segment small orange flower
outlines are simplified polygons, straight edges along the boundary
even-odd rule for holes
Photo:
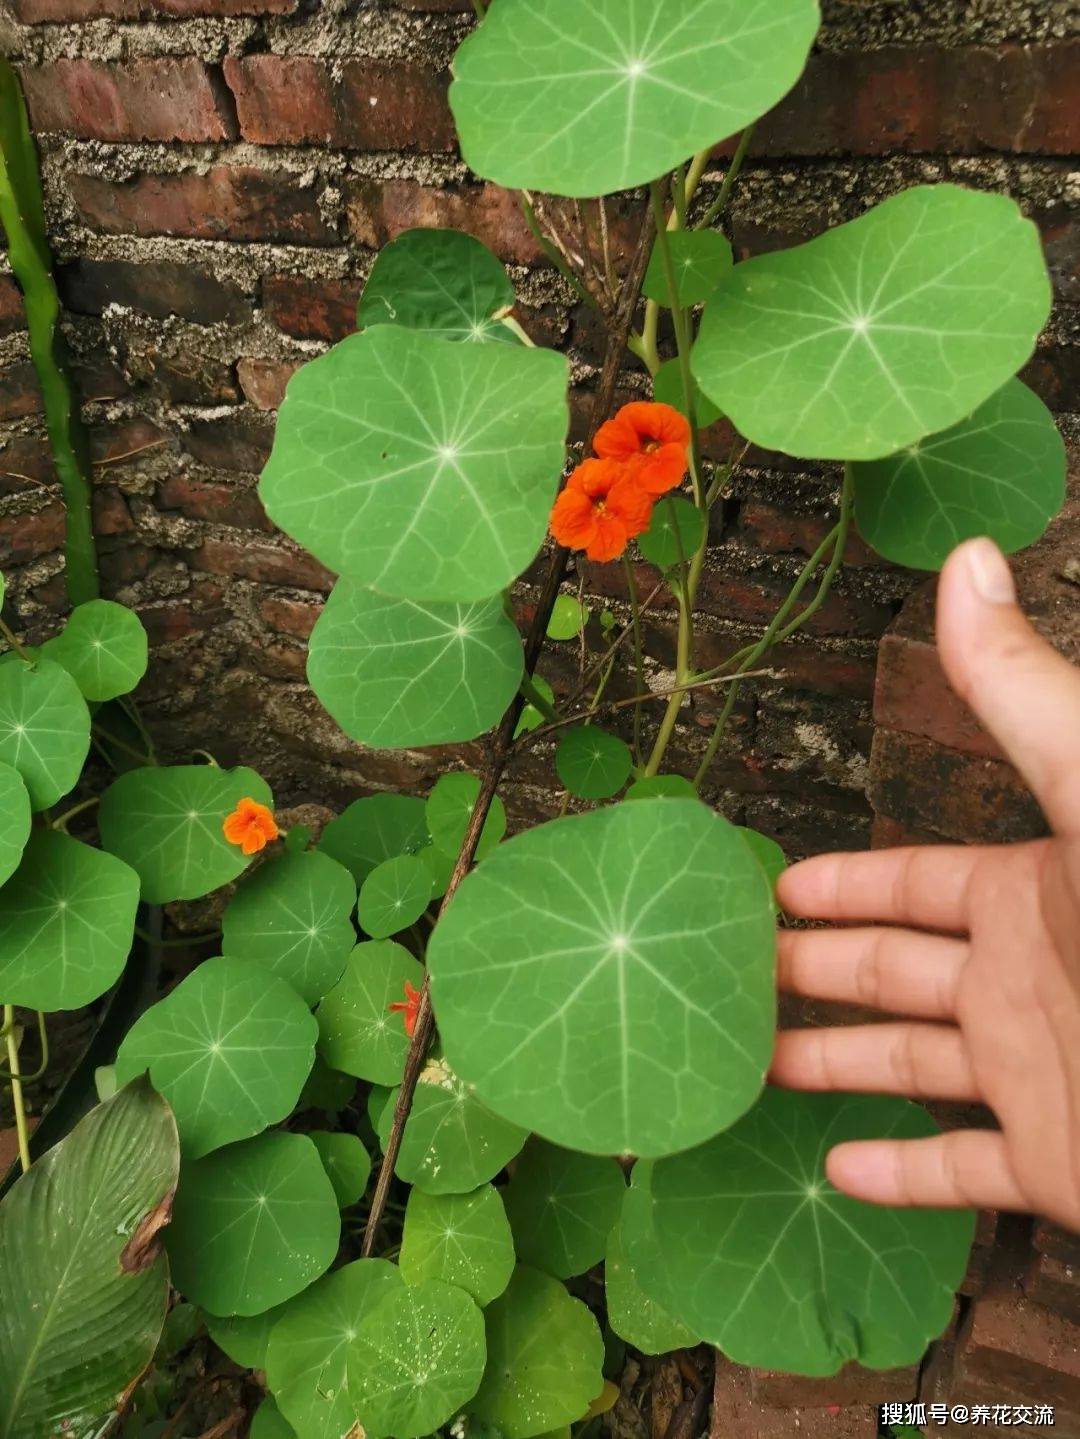
[[[637,482],[650,496],[657,497],[678,485],[687,472],[691,432],[688,420],[672,407],[662,403],[630,402],[597,431],[594,447],[597,455],[628,466]]]
[[[411,983],[406,980],[404,986],[406,1000],[391,1003],[388,1007],[390,1012],[401,1012],[404,1016],[404,1025],[406,1034],[409,1038],[413,1037],[419,1013],[421,998],[421,992],[415,989]]]
[[[587,459],[574,471],[556,502],[551,515],[551,533],[560,544],[575,549],[584,549],[589,558],[598,561],[613,560],[622,554],[629,540],[648,529],[653,502],[625,466],[606,459]]]
[[[272,812],[268,807],[246,796],[240,800],[235,810],[227,816],[223,824],[223,833],[228,842],[240,846],[244,855],[251,855],[263,849],[268,842],[277,838],[279,831]]]

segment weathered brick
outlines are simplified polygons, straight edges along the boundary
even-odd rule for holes
[[[321,611],[321,607],[314,604],[292,600],[281,596],[273,595],[262,598],[259,605],[260,615],[266,623],[279,632],[300,639],[307,639]]]
[[[287,275],[270,275],[263,280],[262,303],[266,314],[273,324],[287,333],[298,338],[335,342],[356,329],[356,309],[362,286],[361,281],[312,279]]]
[[[301,185],[295,176],[243,166],[214,165],[204,173],[145,174],[124,182],[108,181],[87,173],[74,173],[68,182],[76,206],[89,226],[108,234],[173,235],[200,239],[219,239],[324,245],[336,242],[336,234],[320,213],[315,188]]]
[[[11,421],[35,413],[41,407],[41,396],[34,366],[28,361],[14,364],[0,371],[0,421]]]
[[[288,382],[299,367],[299,362],[280,362],[258,358],[244,357],[238,361],[237,370],[240,385],[247,400],[258,408],[264,410],[277,410],[281,405]]]
[[[958,1335],[954,1381],[957,1394],[964,1394],[971,1384],[994,1390],[1000,1402],[1044,1403],[1059,1406],[1063,1411],[1057,1428],[1060,1433],[1067,1415],[1080,1416],[1080,1327],[1034,1303],[1010,1286],[975,1300]]]
[[[276,145],[315,142],[348,148],[393,150],[412,148],[427,152],[453,150],[457,139],[446,98],[448,78],[409,62],[387,63],[352,60],[332,69],[317,57],[265,54],[247,57],[228,56],[224,63],[224,75],[234,94],[242,137],[254,143]]]
[[[333,583],[333,575],[309,554],[283,546],[257,542],[249,535],[238,535],[237,539],[207,538],[190,558],[195,569],[223,576],[328,593]]]
[[[280,643],[266,643],[258,646],[252,656],[253,667],[261,674],[273,679],[280,679],[297,682],[306,681],[306,668],[307,652],[305,647]]]
[[[453,228],[475,236],[506,261],[528,265],[539,263],[544,253],[525,221],[517,195],[492,184],[454,188],[429,186],[406,180],[390,180],[381,183],[367,180],[355,182],[348,190],[347,217],[353,237],[364,245],[377,249],[408,228]]]
[[[24,564],[51,553],[62,546],[64,537],[65,513],[63,504],[51,503],[32,513],[0,517],[0,569],[6,566]]]
[[[251,304],[237,285],[222,280],[202,268],[169,261],[139,263],[123,260],[101,260],[79,257],[59,269],[58,282],[64,305],[77,313],[99,315],[110,305],[124,306],[160,319],[175,315],[202,325],[221,323],[239,325],[251,318]]]
[[[914,1402],[918,1385],[918,1365],[883,1371],[867,1369],[857,1363],[848,1363],[833,1377],[817,1379],[770,1370],[750,1370],[750,1395],[754,1403],[773,1408],[787,1409],[861,1405],[871,1406],[889,1402]]]
[[[69,133],[82,138],[110,141],[221,141],[235,138],[237,131],[228,96],[218,73],[193,57],[135,59],[125,64],[106,64],[84,59],[59,59],[40,66],[22,68],[21,78],[33,128],[37,131]]]
[[[89,436],[92,459],[98,473],[130,463],[137,463],[142,457],[163,447],[167,441],[167,436],[160,428],[148,419],[138,417],[118,424],[102,426],[92,431]]]
[[[818,548],[836,521],[834,516],[820,512],[814,513],[796,512],[758,498],[749,497],[740,504],[734,532],[748,544],[753,545],[769,553],[797,553],[809,556]],[[880,565],[884,563],[857,534],[852,533],[845,547],[844,560],[845,565]]]
[[[780,1409],[760,1405],[754,1397],[751,1372],[728,1363],[718,1354],[714,1384],[711,1435],[716,1439],[724,1439],[737,1435],[741,1439],[791,1439],[792,1434],[804,1439],[874,1439],[877,1434],[877,1409],[869,1405],[841,1408],[812,1406]]]
[[[254,489],[234,484],[208,482],[180,472],[168,478],[158,489],[158,502],[165,510],[177,510],[188,518],[241,528],[270,532],[273,528]]]
[[[113,486],[105,486],[97,485],[93,491],[92,502],[94,529],[98,536],[113,536],[132,533],[136,528],[125,498],[119,489]]]
[[[199,16],[230,16],[292,13],[299,0],[12,0],[13,10],[19,20],[26,24],[74,22],[103,18],[137,19],[140,15],[158,13],[179,18]]]
[[[1080,1269],[1080,1236],[1045,1219],[1038,1219],[1032,1234],[1032,1247],[1039,1253],[1049,1255]]]
[[[1045,343],[1040,346],[1033,357],[1020,373],[1021,378],[1033,389],[1050,409],[1056,413],[1069,413],[1075,411],[1077,395],[1080,391],[1080,345]]]
[[[212,420],[194,420],[182,441],[184,449],[201,463],[209,467],[249,474],[258,474],[269,456],[273,435],[273,426],[263,418],[249,414]]]
[[[1070,1320],[1074,1324],[1080,1327],[1080,1267],[1046,1254],[1040,1254],[1033,1258],[1023,1279],[1023,1287],[1028,1298]]]
[[[132,379],[148,383],[158,395],[175,404],[203,406],[214,406],[238,403],[242,398],[233,366],[211,355],[186,349],[175,351],[162,348],[152,343],[141,344],[129,350],[125,362],[125,369]]]
[[[22,293],[12,276],[0,274],[0,337],[25,329],[26,325],[25,311]]]

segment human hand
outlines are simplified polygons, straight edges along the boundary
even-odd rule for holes
[[[792,867],[779,881],[779,902],[792,915],[854,926],[840,929],[786,930],[780,934],[780,988],[799,995],[856,1003],[905,1017],[897,1022],[781,1032],[771,1072],[773,1082],[790,1088],[879,1092],[986,1103],[1000,1123],[1000,1132],[961,1130],[922,1140],[845,1143],[829,1152],[826,1171],[834,1186],[859,1199],[889,1204],[1033,1210],[1080,1231],[1080,673],[1038,636],[1018,609],[1008,564],[989,540],[973,540],[955,550],[942,572],[938,597],[937,639],[946,676],[1020,771],[1041,803],[1055,837],[1030,843],[991,847],[942,846],[818,857]]]

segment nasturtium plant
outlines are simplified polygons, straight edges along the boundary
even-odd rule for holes
[[[337,583],[309,641],[308,675],[312,689],[349,737],[378,748],[469,741],[493,727],[515,694],[523,674],[520,638],[499,597],[464,603],[443,603],[388,597],[344,577]]]
[[[608,1235],[604,1266],[606,1311],[612,1330],[626,1342],[647,1354],[660,1354],[675,1350],[694,1347],[699,1340],[686,1325],[673,1317],[642,1288],[626,1255],[621,1232],[621,1223],[616,1223]]]
[[[76,606],[60,634],[43,645],[39,654],[68,670],[86,700],[106,701],[128,693],[136,687],[147,669],[148,645],[146,632],[137,615],[123,604],[97,598]]]
[[[620,1166],[614,1159],[571,1152],[533,1137],[517,1158],[504,1197],[517,1254],[523,1262],[563,1279],[585,1272],[604,1257],[608,1235],[618,1220],[626,1186]]]
[[[653,395],[656,402],[669,405],[688,417],[690,413],[690,403],[693,402],[694,414],[700,428],[707,427],[720,417],[721,412],[715,404],[704,396],[691,376],[689,401],[680,362],[676,359],[663,361],[653,378]]]
[[[644,777],[635,781],[627,790],[624,799],[629,800],[636,800],[658,798],[682,798],[697,799],[697,792],[692,783],[680,775],[669,774]]]
[[[443,776],[437,781],[428,798],[425,812],[427,825],[433,846],[456,859],[472,816],[480,789],[480,777],[467,773],[451,773]],[[497,795],[491,806],[477,845],[477,857],[481,858],[500,842],[506,830],[506,811],[502,801]]]
[[[629,777],[633,763],[632,753],[623,740],[593,725],[570,728],[562,734],[556,753],[556,770],[559,778],[571,794],[581,798],[593,800],[612,797],[621,790]]]
[[[403,855],[382,863],[367,876],[360,888],[357,909],[357,919],[362,929],[373,939],[383,939],[406,929],[421,917],[431,899],[433,883],[431,871],[417,855]]]
[[[548,0],[499,0],[478,30],[463,43],[456,56],[450,98],[465,162],[477,173],[504,186],[578,197],[605,194],[648,182],[732,134],[770,109],[797,82],[819,24],[817,0],[667,0],[659,10],[653,0],[596,0],[587,7]]]
[[[892,1208],[859,1202],[835,1190],[824,1175],[825,1156],[833,1144],[872,1137],[916,1139],[938,1132],[926,1111],[904,1100],[886,1096],[818,1094],[767,1089],[758,1105],[728,1132],[693,1150],[655,1162],[627,1193],[621,1234],[639,1283],[671,1313],[738,1363],[829,1376],[851,1360],[879,1370],[914,1363],[947,1323],[967,1264],[975,1223],[974,1212]],[[702,1226],[725,1233],[724,1245],[702,1250]]]
[[[289,985],[254,962],[232,958],[216,958],[203,963],[168,995],[141,1016],[121,1043],[116,1062],[118,1084],[144,1072],[174,1110],[185,1157],[197,1158],[240,1139],[246,1139],[290,1115],[313,1063],[318,1027],[303,999]]]
[[[914,187],[888,199],[865,214],[798,247],[763,255],[737,266],[706,307],[692,365],[699,385],[747,438],[760,445],[806,458],[876,460],[956,423],[990,397],[1029,357],[1049,313],[1051,293],[1037,230],[1010,198],[946,184]]]
[[[328,1269],[338,1251],[340,1218],[336,1196],[313,1143],[304,1135],[273,1131],[235,1144],[185,1164],[166,1241],[176,1286],[195,1302],[216,1315],[253,1315],[295,1296]]]
[[[771,1053],[775,1020],[773,911],[764,873],[734,828],[695,800],[655,799],[614,806],[545,824],[503,843],[464,881],[433,934],[427,953],[434,1005],[449,1065],[493,1112],[533,1129],[556,1143],[591,1153],[655,1155],[686,1148],[722,1130],[755,1102]]]
[[[494,597],[533,559],[542,542],[563,459],[567,422],[567,360],[550,350],[460,344],[382,324],[345,340],[294,376],[281,409],[273,453],[260,483],[268,514],[333,570],[400,600],[465,603]]]
[[[282,1415],[280,1410],[271,1398],[267,1397],[261,1401],[253,1416],[248,1433],[248,1439],[295,1439],[295,1430]]]
[[[288,854],[264,864],[241,884],[227,906],[222,919],[222,954],[250,960],[289,984],[309,1004],[314,1004],[338,981],[357,938],[350,918],[356,901],[356,887],[348,870],[325,854],[314,851]]]
[[[406,1209],[399,1261],[402,1275],[409,1284],[436,1278],[464,1289],[483,1307],[505,1290],[515,1265],[514,1239],[500,1190],[487,1183],[468,1193],[431,1195],[416,1187],[411,1191]]]
[[[367,280],[358,308],[358,325],[363,330],[383,323],[420,331],[442,339],[462,342],[495,341],[519,344],[518,336],[503,321],[515,302],[514,290],[501,263],[484,245],[470,235],[455,230],[419,229],[406,231],[382,249]]]
[[[364,1194],[371,1171],[371,1158],[360,1139],[356,1135],[335,1131],[311,1131],[309,1137],[315,1146],[335,1192],[339,1206],[343,1209],[358,1203]]]
[[[684,498],[676,496],[668,498],[655,508],[649,529],[638,538],[638,545],[644,557],[661,569],[671,569],[688,561],[698,549],[704,537],[706,522],[700,510]]]
[[[777,881],[787,865],[787,858],[781,846],[773,839],[751,828],[738,826],[738,831],[763,869],[769,882],[771,889],[775,889]]]
[[[361,943],[352,951],[341,978],[323,999],[317,1011],[320,1055],[332,1068],[381,1085],[393,1085],[400,1081],[409,1039],[400,1021],[389,1009],[390,1004],[403,998],[406,982],[418,988],[423,982],[423,967],[401,944],[384,940]]]
[[[265,1371],[267,1351],[270,1335],[279,1318],[286,1312],[288,1301],[253,1315],[216,1316],[204,1311],[204,1317],[210,1337],[225,1354],[241,1367]]]
[[[406,853],[415,853],[428,843],[424,801],[414,796],[382,793],[355,800],[337,817],[328,824],[319,841],[318,849],[329,855],[350,870],[358,886],[373,869],[384,861]]]
[[[76,786],[90,747],[90,716],[83,695],[65,668],[44,656],[28,662],[17,658],[0,667],[0,761],[15,769],[23,780],[34,811],[46,809]]]
[[[887,458],[853,465],[855,520],[861,534],[883,557],[913,568],[939,570],[951,549],[968,538],[988,534],[1006,554],[1037,541],[1064,502],[1066,466],[1064,442],[1043,402],[1019,379],[1011,379],[974,412],[949,429],[926,438]]]
[[[5,883],[18,866],[30,834],[32,817],[29,795],[25,785],[17,770],[8,764],[0,762],[0,884]]]
[[[727,276],[734,264],[731,243],[719,232],[711,230],[677,230],[671,234],[668,243],[676,281],[676,301],[680,307],[694,306],[707,300]],[[663,248],[657,243],[654,247],[643,285],[643,293],[656,302],[670,307],[672,302]]]
[[[374,1434],[392,1433],[396,1439],[418,1439],[439,1429],[475,1394],[484,1371],[486,1356],[484,1317],[467,1291],[434,1278],[390,1290],[361,1320],[347,1353],[348,1393],[365,1430]]]
[[[588,620],[588,609],[580,600],[571,595],[561,594],[556,597],[546,629],[547,637],[554,640],[569,640],[578,637]]]
[[[222,828],[227,817],[245,797],[267,806],[271,800],[269,788],[254,771],[240,767],[228,771],[212,764],[138,768],[119,776],[103,794],[98,815],[102,846],[127,863],[140,876],[142,900],[152,903],[199,898],[238,877],[251,862],[240,847],[227,841]]]
[[[14,874],[0,890],[0,993],[7,1002],[48,1011],[75,1009],[90,1002],[109,989],[122,972],[131,944],[139,894],[138,878],[133,869],[118,859],[53,829],[34,829]]]

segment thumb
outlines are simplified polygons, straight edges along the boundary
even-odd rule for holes
[[[992,540],[981,538],[966,542],[951,554],[940,576],[937,606],[937,637],[944,670],[953,689],[969,705],[1029,784],[1055,831],[1080,834],[1080,673],[1037,634],[1018,607],[1014,583],[1007,562]]]

